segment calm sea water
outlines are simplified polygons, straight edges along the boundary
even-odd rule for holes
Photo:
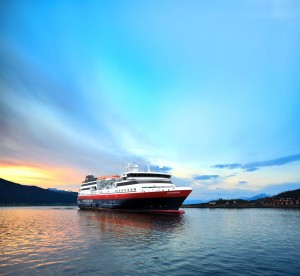
[[[187,209],[184,216],[168,216],[107,212],[80,211],[76,208],[56,207],[27,207],[21,208],[14,207],[10,208],[0,208],[0,275],[32,275],[36,274],[49,275],[128,275],[141,274],[166,275],[300,275],[300,210],[261,209]]]

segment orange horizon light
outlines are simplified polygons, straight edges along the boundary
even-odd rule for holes
[[[43,188],[47,188],[56,186],[61,185],[67,185],[71,183],[79,183],[82,176],[82,174],[77,171],[75,171],[71,168],[65,167],[55,167],[43,164],[31,164],[33,163],[26,164],[22,164],[19,162],[14,162],[0,161],[0,177],[10,181],[15,182],[19,184],[30,185],[35,185]]]

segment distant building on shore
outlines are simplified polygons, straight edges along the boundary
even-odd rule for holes
[[[286,198],[267,198],[261,203],[266,206],[295,206],[300,205],[300,199]]]

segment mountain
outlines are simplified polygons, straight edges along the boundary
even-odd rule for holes
[[[240,199],[246,200],[247,201],[251,201],[264,198],[266,198],[272,196],[265,193],[262,193],[251,197],[241,197]]]
[[[300,199],[300,189],[295,189],[297,190],[293,190],[280,193],[277,195],[272,197],[277,198],[285,198]]]
[[[74,193],[70,190],[67,191],[63,190],[59,190],[55,188],[48,188],[49,191],[51,191],[59,193]]]
[[[0,178],[0,205],[76,205],[77,201],[77,192],[61,192],[53,191],[34,186],[28,186],[19,184]]]

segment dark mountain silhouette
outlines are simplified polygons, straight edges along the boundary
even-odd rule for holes
[[[279,195],[274,196],[274,198],[287,198],[300,199],[300,189],[296,189],[296,190],[287,191],[277,194]]]
[[[23,185],[19,184],[0,178],[0,205],[61,205],[76,205],[77,201],[77,192],[64,192],[62,193],[41,188],[40,187]]]

